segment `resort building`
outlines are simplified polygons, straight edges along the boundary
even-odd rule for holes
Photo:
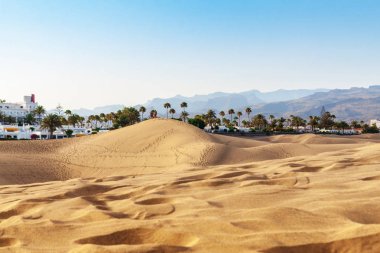
[[[10,116],[16,118],[21,118],[25,117],[28,113],[32,112],[38,105],[35,100],[35,95],[33,94],[30,96],[24,96],[24,101],[19,103],[11,103],[3,102],[5,103],[0,103],[0,112],[1,112],[7,116]]]
[[[38,126],[25,125],[21,126],[15,125],[0,125],[0,139],[11,139],[20,140],[24,139],[28,140],[33,139],[46,139],[50,138],[55,139],[62,139],[68,137],[66,133],[67,130],[72,130],[72,137],[79,137],[88,135],[92,134],[92,128],[84,128],[68,126],[63,126],[52,133],[54,134],[51,137],[47,129],[42,129]],[[106,132],[110,130],[102,130],[98,132],[100,133]]]

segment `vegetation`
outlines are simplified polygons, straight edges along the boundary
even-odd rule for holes
[[[206,125],[206,123],[200,118],[190,118],[188,121],[188,123],[197,127],[201,129],[204,129]]]
[[[242,114],[243,116],[242,112],[238,111],[237,113],[238,119],[238,126],[240,126],[240,121]]]
[[[180,105],[180,106],[183,110],[183,113],[185,111],[188,106],[187,102],[182,102]]]
[[[222,123],[223,121],[225,116],[225,112],[224,111],[220,111],[219,114],[221,117]]]
[[[29,113],[25,116],[24,121],[24,122],[31,125],[35,123],[36,121],[36,119],[33,113]]]
[[[143,121],[143,117],[145,112],[146,112],[146,108],[143,106],[142,105],[139,109],[139,111],[141,114],[141,121]]]
[[[374,124],[371,126],[367,125],[369,124],[364,124],[363,129],[363,133],[379,133],[379,130],[375,124]]]
[[[140,114],[138,110],[132,107],[127,107],[122,110],[120,110],[116,113],[114,121],[114,125],[118,127],[123,127],[134,124],[140,122]]]
[[[174,116],[175,112],[176,114],[176,110],[173,108],[172,107],[169,111],[169,112],[172,116],[171,117],[173,120]]]
[[[247,115],[248,121],[250,121],[250,114],[252,113],[252,109],[249,107],[248,106],[245,110],[245,111]]]
[[[76,127],[79,123],[80,125],[82,121],[83,123],[83,118],[77,114],[69,114],[69,116],[67,118],[67,124],[69,125],[73,125],[71,126]]]
[[[347,122],[343,121],[338,121],[340,122],[337,122],[334,124],[336,128],[342,130],[342,133],[344,133],[345,129],[348,129],[349,128],[349,124]]]
[[[230,109],[229,108],[228,113],[230,116],[230,120],[232,123],[233,117],[233,116],[235,113],[234,109]]]
[[[185,122],[186,122],[189,115],[190,114],[185,111],[184,110],[181,114],[181,119]]]
[[[316,127],[318,127],[320,119],[320,117],[316,116],[309,116],[309,123],[308,123],[311,127],[312,131],[314,132]]]
[[[45,115],[46,111],[44,107],[40,105],[38,106],[37,106],[33,112],[33,113],[36,117],[39,123],[41,123],[42,117]]]
[[[158,114],[156,110],[151,110],[150,114],[150,118],[157,118],[157,114]]]
[[[68,138],[72,137],[73,134],[73,130],[69,129],[65,131],[66,134]]]
[[[335,115],[334,115],[329,112],[324,112],[320,119],[320,128],[328,129],[332,129],[334,125]]]
[[[57,128],[63,127],[62,126],[62,117],[56,114],[49,114],[42,120],[41,124],[41,128],[44,129],[48,130],[49,134],[49,137],[52,138],[53,134],[53,132],[57,130]]]
[[[256,114],[258,115],[255,115],[252,121],[252,126],[253,126],[259,129],[259,130],[263,130],[267,125],[268,123],[264,115],[260,114]]]
[[[291,121],[289,122],[291,122],[291,126],[296,127],[297,131],[301,126],[306,126],[306,120],[302,119],[302,118],[297,116],[291,115],[290,117]]]
[[[165,110],[166,109],[167,118],[168,120],[169,110],[171,108],[171,104],[169,103],[165,103],[164,106]]]

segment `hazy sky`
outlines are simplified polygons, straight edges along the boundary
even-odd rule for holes
[[[66,107],[74,108],[116,104],[133,105],[154,97],[167,97],[179,94],[186,95],[202,94],[217,91],[240,91],[252,89],[266,90],[302,88],[339,88],[380,84],[380,1],[376,0],[229,0],[122,0],[118,1],[72,0],[0,0],[0,97],[10,101],[20,101],[23,95],[35,93],[39,102],[50,109],[59,103]]]

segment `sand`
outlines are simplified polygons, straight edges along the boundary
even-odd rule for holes
[[[182,122],[155,119],[104,134],[67,140],[0,142],[0,252],[217,252],[316,253],[357,253],[380,252],[380,138],[377,134],[345,137],[332,136],[296,135],[251,138],[210,135]]]

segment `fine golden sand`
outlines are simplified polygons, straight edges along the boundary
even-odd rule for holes
[[[209,135],[196,128],[178,121],[156,119],[100,135],[67,140],[0,142],[0,252],[211,252],[220,253],[249,252],[282,253],[380,253],[380,138],[375,135],[366,135],[349,137],[301,135],[247,138]]]

